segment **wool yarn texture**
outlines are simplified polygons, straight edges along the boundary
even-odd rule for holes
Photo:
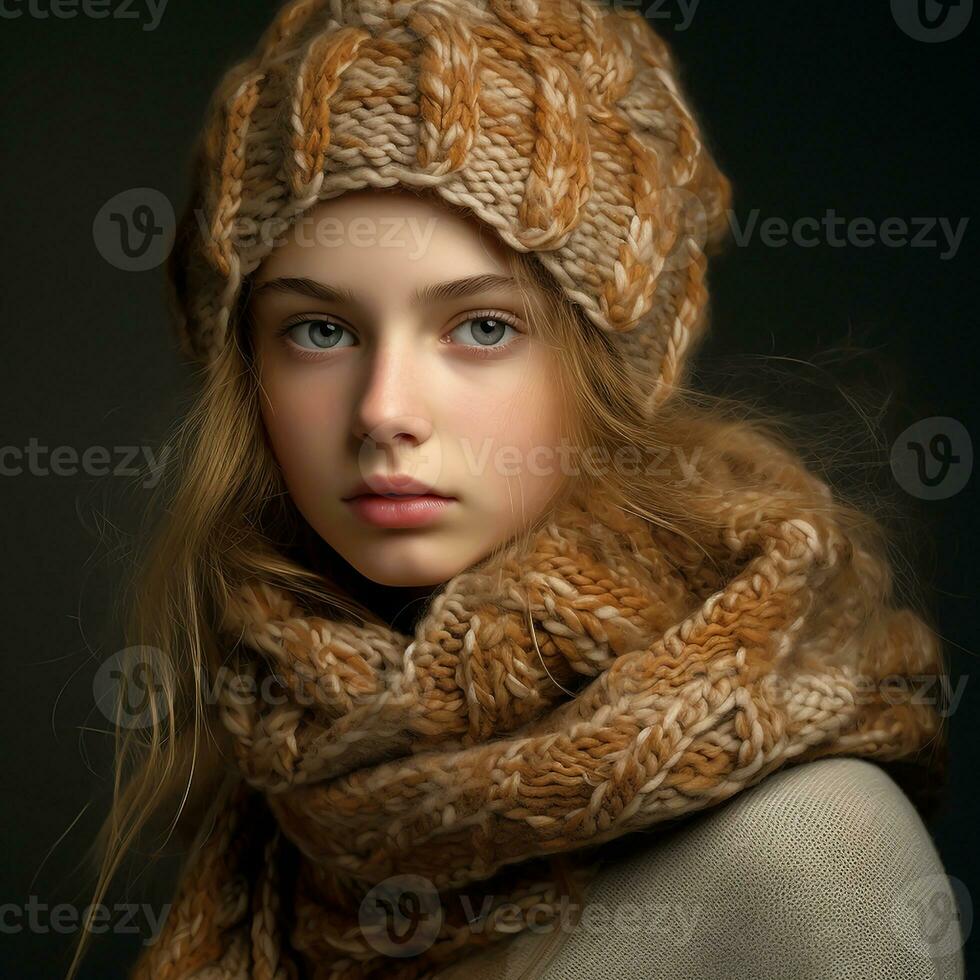
[[[492,228],[503,242],[519,252],[534,252],[568,298],[619,347],[644,405],[651,411],[675,389],[691,346],[702,334],[707,323],[706,256],[724,237],[732,188],[715,163],[678,80],[671,52],[646,19],[628,5],[582,0],[300,0],[284,5],[251,56],[229,69],[214,93],[196,154],[191,199],[170,259],[182,348],[205,365],[213,365],[239,317],[244,282],[292,226],[317,203],[356,189],[399,186],[431,192]]]
[[[133,980],[284,978],[428,977],[450,962],[561,914],[559,886],[545,859],[563,853],[586,882],[605,841],[657,828],[719,804],[782,767],[837,754],[877,760],[910,791],[935,779],[947,745],[936,698],[918,697],[923,678],[943,677],[943,654],[934,632],[911,610],[894,604],[889,566],[828,516],[829,488],[792,460],[747,438],[692,492],[692,505],[716,516],[712,530],[697,537],[648,521],[599,497],[566,499],[524,538],[456,575],[436,591],[409,636],[383,624],[314,614],[283,589],[266,582],[244,582],[226,605],[224,628],[236,666],[220,687],[220,716],[234,743],[234,781],[183,875],[161,933],[142,953]],[[377,901],[406,876],[416,885],[425,924],[420,945],[392,953],[385,936],[395,892]],[[508,903],[535,914],[516,923]]]

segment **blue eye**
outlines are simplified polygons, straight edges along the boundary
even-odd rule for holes
[[[512,323],[498,315],[486,314],[471,317],[459,324],[452,332],[454,335],[457,331],[465,330],[474,341],[474,346],[478,347],[491,348],[502,340],[507,335],[507,331],[519,336],[520,332],[514,327]]]
[[[299,346],[308,350],[323,350],[332,349],[340,346],[340,339],[348,328],[327,321],[310,319],[287,325],[282,332],[289,334],[292,340]]]
[[[473,315],[458,324],[449,334],[455,346],[467,349],[470,356],[490,356],[508,351],[516,338],[522,337],[522,331],[517,329],[509,316],[492,311]],[[308,318],[285,325],[278,330],[279,336],[288,335],[290,343],[302,351],[302,356],[311,357],[319,353],[357,345],[357,338],[348,327],[324,319]]]

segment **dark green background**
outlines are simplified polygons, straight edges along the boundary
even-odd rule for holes
[[[799,412],[847,409],[834,383],[873,384],[894,395],[881,423],[891,438],[916,419],[936,415],[955,417],[976,435],[977,226],[977,64],[980,17],[956,40],[929,46],[898,29],[886,1],[702,0],[687,31],[658,22],[679,55],[685,82],[723,168],[735,183],[735,209],[742,221],[751,209],[790,220],[835,209],[847,218],[971,217],[964,243],[954,260],[942,261],[936,249],[868,248],[731,247],[713,268],[714,334],[703,352],[705,385],[735,377],[744,389]],[[25,446],[31,437],[50,446],[158,444],[189,391],[189,374],[177,358],[165,316],[161,272],[124,273],[106,262],[93,246],[92,218],[107,200],[126,188],[148,186],[181,203],[188,151],[212,88],[224,68],[250,50],[273,10],[273,3],[170,0],[157,31],[145,32],[132,20],[0,19],[4,89],[0,110],[4,140],[2,342],[3,445]],[[0,902],[87,903],[89,892],[74,867],[108,800],[110,744],[91,696],[96,659],[121,645],[107,614],[143,493],[109,477],[0,476],[3,498],[4,712],[6,860]],[[912,530],[910,555],[946,638],[955,670],[969,676],[965,694],[953,718],[950,797],[932,829],[947,869],[977,895],[975,728],[980,700],[974,669],[977,562],[975,479],[964,492],[929,504],[899,493],[900,521]],[[60,977],[65,970],[70,934],[3,935],[0,975],[22,979]],[[122,977],[139,938],[115,934],[97,942],[81,975],[89,980]],[[109,899],[140,901],[169,893],[166,869],[154,890],[143,875],[126,891],[122,881]],[[865,355],[836,364],[825,352],[848,342],[860,345]],[[878,458],[865,482],[888,495],[889,469]],[[967,944],[976,961],[976,928]]]

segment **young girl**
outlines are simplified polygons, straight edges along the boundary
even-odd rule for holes
[[[183,345],[201,364],[201,395],[180,431],[182,462],[135,593],[131,636],[152,707],[147,728],[125,727],[117,795],[104,831],[96,902],[139,835],[170,820],[192,841],[168,917],[132,972],[133,978],[310,978],[490,976],[840,976],[857,963],[879,976],[925,976],[946,955],[915,932],[916,882],[945,878],[920,817],[934,801],[946,745],[939,702],[945,663],[934,633],[912,610],[895,608],[882,528],[811,473],[778,429],[685,389],[684,370],[706,323],[705,252],[722,240],[731,195],[680,92],[669,50],[634,9],[576,0],[297,0],[283,7],[251,57],[229,71],[214,98],[170,266]],[[850,940],[799,955],[798,921],[816,930],[860,923]],[[595,917],[631,903],[645,930]]]

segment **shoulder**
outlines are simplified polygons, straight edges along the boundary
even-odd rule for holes
[[[858,758],[835,758],[792,766],[772,774],[737,795],[673,826],[628,835],[601,847],[604,861],[586,896],[582,921],[549,945],[547,937],[525,933],[458,964],[455,972],[439,973],[440,980],[515,980],[526,975],[545,980],[590,980],[599,975],[635,980],[727,980],[734,975],[763,980],[809,980],[870,976],[890,980],[962,980],[965,972],[954,896],[930,834],[909,799],[881,766]]]
[[[678,827],[675,842],[683,847],[685,838],[712,840],[714,853],[724,866],[734,867],[751,879],[755,871],[764,873],[770,886],[784,879],[798,883],[796,873],[804,868],[821,879],[839,881],[843,875],[855,886],[860,875],[871,875],[879,882],[891,872],[903,870],[899,863],[903,858],[911,862],[905,870],[919,870],[913,856],[924,848],[936,853],[928,831],[909,799],[882,767],[862,759],[845,757],[792,766],[774,773],[722,805],[706,811],[689,824]]]
[[[722,977],[737,966],[740,972],[759,977],[895,976],[905,978],[962,977],[961,944],[954,897],[932,838],[909,799],[879,765],[858,758],[836,758],[788,767],[645,844],[644,833],[623,838],[590,890],[589,901],[616,908],[630,902],[663,918],[660,934],[641,936],[650,950],[670,948],[677,961],[670,970],[634,975]]]

